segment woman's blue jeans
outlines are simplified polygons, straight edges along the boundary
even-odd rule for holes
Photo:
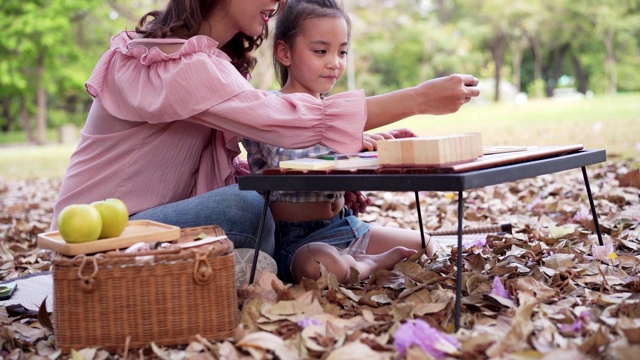
[[[138,220],[143,219],[156,221],[176,226],[181,228],[214,225],[219,225],[233,242],[235,248],[255,248],[258,236],[259,224],[264,204],[264,198],[255,191],[240,191],[237,185],[230,185],[201,195],[176,202],[159,206],[139,212],[131,216],[130,220]],[[261,250],[272,256],[274,255],[275,242],[274,238],[275,226],[270,210],[267,210],[267,216],[265,220],[261,245]]]

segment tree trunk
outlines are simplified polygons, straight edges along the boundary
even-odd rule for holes
[[[9,98],[3,98],[2,101],[2,115],[6,122],[2,124],[2,128],[0,130],[1,132],[5,133],[9,132],[12,128],[12,125],[14,121],[14,119],[10,111],[10,106],[11,102]]]
[[[609,81],[607,91],[607,93],[612,95],[617,93],[617,62],[615,56],[614,44],[615,40],[615,30],[611,27],[604,37],[604,43],[607,51],[607,55],[605,61],[605,70],[609,76]]]
[[[30,122],[30,116],[25,99],[22,95],[20,98],[20,113],[23,125],[23,129],[25,133],[28,143],[32,144],[36,142],[35,140]]]
[[[494,41],[491,47],[491,49],[495,67],[495,86],[494,101],[499,103],[500,97],[500,92],[501,72],[504,62],[504,56],[506,45],[506,41],[504,33],[500,32],[494,37]]]
[[[37,84],[36,89],[37,103],[36,126],[36,144],[41,145],[46,143],[46,132],[47,126],[46,122],[47,114],[47,93],[44,85],[45,67],[45,56],[41,53],[37,59],[36,80]]]
[[[522,35],[520,38],[515,40],[511,42],[512,61],[513,71],[513,81],[517,91],[521,93],[521,69],[523,53],[526,46],[528,42],[526,35]]]
[[[553,93],[553,91],[556,87],[559,79],[562,74],[565,55],[569,47],[568,43],[567,45],[561,47],[554,58],[553,67],[553,87],[550,92]]]
[[[578,91],[581,93],[586,94],[588,87],[588,76],[585,72],[579,58],[574,53],[572,56],[572,60],[577,79],[578,83]]]
[[[534,74],[533,79],[536,84],[541,81],[543,81],[542,77],[542,73],[543,61],[541,51],[540,40],[534,37],[530,37],[530,42],[532,50],[534,57]],[[537,86],[535,88],[536,93],[534,94],[535,98],[542,98],[543,96],[541,87]]]
[[[563,64],[565,55],[569,48],[569,44],[564,44],[564,45],[552,51],[550,55],[551,59],[548,67],[547,79],[552,81],[546,81],[546,92],[548,97],[553,97],[553,91],[557,86],[557,82],[562,73]]]
[[[617,62],[614,55],[612,54],[607,56],[605,67],[609,73],[609,78],[610,78],[608,90],[609,94],[613,95],[617,94]]]

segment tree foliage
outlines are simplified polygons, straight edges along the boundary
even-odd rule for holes
[[[79,123],[84,120],[88,100],[84,92],[84,84],[97,60],[106,47],[115,22],[109,16],[109,10],[100,0],[4,0],[0,26],[3,30],[3,35],[0,39],[0,98],[2,106],[0,125],[5,132],[21,127],[27,132],[30,141],[43,144],[46,126],[56,126],[62,123],[73,122]],[[37,130],[32,134],[32,128]]]
[[[581,92],[596,92],[637,91],[640,74],[637,69],[640,2],[636,0],[624,0],[575,2],[570,0],[540,0],[518,1],[496,0],[390,0],[386,1],[360,0],[351,2],[349,10],[362,25],[354,29],[354,46],[357,58],[356,72],[357,86],[366,88],[369,93],[383,92],[433,77],[455,73],[470,72],[482,77],[494,77],[496,85],[503,79],[512,82],[518,90],[528,92],[535,96],[542,96],[541,89],[547,97],[552,95],[562,75],[574,79],[574,86]],[[500,95],[496,86],[495,100],[500,100]],[[626,76],[615,75],[621,70]]]
[[[509,80],[519,90],[534,96],[552,96],[558,86],[573,86],[581,92],[608,93],[640,90],[640,46],[640,0],[581,1],[561,0],[350,0],[343,3],[352,18],[353,32],[350,54],[354,61],[336,91],[352,87],[363,88],[371,95],[413,85],[430,78],[456,73],[471,73],[481,78],[492,77],[495,81],[494,100],[501,100],[498,83]],[[82,124],[91,100],[84,90],[84,84],[97,60],[107,48],[109,37],[124,29],[132,29],[140,16],[150,9],[161,8],[166,2],[162,0],[3,0],[0,24],[4,34],[0,39],[0,130],[7,131],[23,128],[33,142],[42,142],[45,127],[56,127],[64,123]],[[257,52],[261,63],[254,72],[255,86],[276,88],[268,62],[270,47],[266,44]],[[563,84],[560,79],[571,79]]]

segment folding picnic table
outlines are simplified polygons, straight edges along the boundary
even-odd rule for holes
[[[419,191],[458,192],[458,200],[457,247],[462,250],[463,220],[463,191],[567,170],[581,168],[599,244],[604,245],[586,169],[586,166],[606,161],[606,150],[584,150],[581,145],[571,146],[543,147],[518,153],[483,156],[478,161],[438,168],[375,168],[334,171],[329,170],[317,171],[277,171],[269,173],[243,176],[239,178],[239,188],[243,190],[254,190],[263,192],[266,200],[272,191],[349,191],[353,190],[368,191],[414,191],[415,195],[423,247],[426,247],[419,198]],[[462,292],[462,251],[458,250],[457,260],[455,316],[455,330],[459,330]],[[259,228],[259,234],[250,277],[250,284],[254,281],[255,272],[263,229],[269,203],[265,201]]]

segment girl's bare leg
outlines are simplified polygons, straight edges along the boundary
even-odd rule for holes
[[[395,247],[383,252],[376,254],[361,254],[353,256],[348,254],[340,254],[336,248],[330,245],[322,243],[311,243],[301,248],[295,255],[292,266],[292,273],[295,280],[298,281],[304,277],[316,280],[321,276],[320,269],[318,263],[322,263],[329,272],[335,275],[340,283],[347,283],[350,279],[351,268],[358,270],[360,280],[365,279],[371,275],[375,270],[382,269],[392,269],[395,264],[404,259],[416,253],[416,249],[411,249],[401,246]]]
[[[422,248],[422,242],[420,232],[416,230],[378,226],[371,226],[371,233],[367,250],[367,254],[378,254],[383,253],[395,247],[400,246],[420,251]],[[434,245],[429,236],[425,234],[425,242],[427,246],[427,255],[431,257],[434,253]]]

